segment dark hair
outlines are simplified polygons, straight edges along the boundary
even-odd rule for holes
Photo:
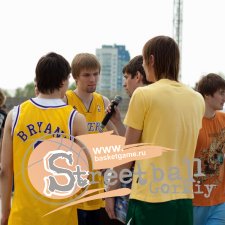
[[[98,69],[100,74],[101,68],[100,64],[96,56],[92,54],[88,53],[80,53],[76,55],[72,61],[71,65],[72,69],[72,75],[75,80],[80,74],[81,70],[86,69]]]
[[[141,72],[140,73],[142,76],[142,80],[143,84],[148,84],[152,83],[146,80],[146,75],[144,69],[142,65],[143,63],[143,59],[142,55],[139,55],[130,60],[128,64],[126,64],[123,68],[123,74],[127,73],[130,74],[132,79],[136,76],[137,72]]]
[[[202,94],[203,97],[205,97],[205,95],[209,95],[213,96],[215,92],[221,89],[225,90],[225,81],[222,77],[218,75],[213,73],[209,73],[208,75],[203,76],[197,84],[197,88],[196,88],[198,92]]]
[[[143,56],[145,60],[147,66],[149,65],[151,56],[154,56],[154,68],[155,76],[156,80],[161,80],[159,79],[166,78],[172,80],[178,81],[179,65],[180,59],[180,55],[178,46],[176,42],[171,38],[167,36],[158,36],[151,39],[144,45],[143,50]]]
[[[37,84],[38,91],[44,94],[50,94],[54,92],[54,90],[58,90],[62,87],[63,83],[63,81],[67,80],[69,75],[71,71],[71,68],[67,60],[62,56],[56,53],[52,52],[51,52],[40,58],[37,64],[35,72],[36,74],[35,80]]]

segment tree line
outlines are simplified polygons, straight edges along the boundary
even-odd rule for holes
[[[15,93],[12,97],[11,94],[6,90],[4,90],[5,95],[8,97],[29,98],[35,97],[34,88],[34,82],[29,82],[31,83],[26,84],[23,88],[19,87],[15,90]],[[71,90],[75,89],[75,83],[73,83],[69,85],[69,89]]]

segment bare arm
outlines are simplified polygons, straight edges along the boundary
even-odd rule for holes
[[[2,142],[4,130],[4,127],[1,128],[0,142],[0,170],[1,168],[1,156]]]
[[[2,212],[1,225],[7,225],[8,223],[8,218],[10,213],[11,205],[11,192],[12,188],[13,172],[13,148],[11,131],[12,127],[12,112],[11,110],[7,117],[4,130],[2,146],[1,159],[1,171],[0,175],[1,195],[2,200],[1,203],[1,208]]]
[[[140,141],[141,136],[142,132],[142,130],[138,130],[130,127],[127,127],[125,136],[126,138],[125,146],[126,145],[139,143]]]
[[[74,119],[73,124],[73,134],[74,136],[86,134],[88,133],[87,127],[87,123],[84,115],[77,112]]]
[[[126,133],[125,138],[126,136],[126,140],[125,145],[134,144],[139,142],[141,137],[142,131],[129,127],[127,127]],[[111,219],[115,219],[116,218],[114,208],[115,202],[115,198],[106,198],[105,203],[105,208],[108,214]],[[130,169],[133,163],[134,162],[130,162],[114,168],[113,170],[116,171],[117,174],[120,174],[120,171],[123,169]],[[114,190],[120,187],[120,182],[118,177],[115,185],[109,187],[108,190]]]

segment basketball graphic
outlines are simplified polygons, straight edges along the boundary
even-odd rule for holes
[[[83,145],[76,141],[76,143],[68,138],[60,137],[58,138],[53,138],[42,140],[37,140],[34,145],[36,147],[28,154],[29,156],[27,168],[27,172],[29,177],[30,182],[37,192],[43,196],[53,199],[65,199],[70,197],[76,194],[78,199],[87,189],[89,184],[88,173],[91,169],[89,165],[91,165],[89,156]],[[38,145],[36,146],[36,142]]]

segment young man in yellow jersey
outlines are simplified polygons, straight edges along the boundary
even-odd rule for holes
[[[223,109],[225,98],[225,81],[221,76],[211,73],[209,75],[203,76],[197,84],[197,91],[204,97],[206,110],[202,122],[202,127],[199,133],[195,154],[195,158],[200,160],[199,167],[195,162],[194,167],[194,181],[193,185],[194,189],[194,198],[193,202],[194,208],[194,225],[225,225],[225,167],[224,163],[225,143],[225,113],[220,111]],[[202,173],[198,173],[199,169]]]
[[[69,77],[71,71],[71,67],[65,58],[58,54],[54,53],[50,53],[40,58],[36,67],[36,76],[35,78],[38,90],[38,96],[22,103],[9,112],[6,122],[3,139],[1,165],[2,165],[1,175],[2,195],[2,201],[1,205],[2,211],[1,225],[53,225],[72,225],[76,224],[76,209],[73,207],[68,207],[47,216],[44,215],[66,203],[64,199],[50,199],[39,194],[32,186],[28,178],[28,170],[23,171],[21,168],[27,168],[28,159],[27,158],[27,151],[31,148],[35,151],[35,147],[43,140],[48,138],[57,137],[61,134],[72,136],[87,134],[86,122],[85,117],[70,106],[66,105],[62,100],[68,87]],[[11,207],[11,195],[13,174],[15,186],[14,194]]]
[[[178,81],[179,65],[180,56],[178,46],[172,38],[165,36],[158,36],[151,39],[144,45],[143,52],[143,64],[146,75],[148,81],[154,82],[153,84],[136,89],[131,98],[127,114],[124,122],[127,126],[126,133],[126,144],[145,143],[151,143],[154,145],[169,148],[175,150],[165,153],[159,157],[136,161],[135,165],[127,217],[127,224],[132,225],[165,225],[193,225],[193,211],[192,202],[193,194],[192,187],[193,161],[195,148],[199,131],[201,127],[202,118],[204,114],[204,101],[201,95]],[[114,198],[106,198],[106,210],[111,218],[115,218],[114,205]],[[113,169],[119,173],[121,169],[130,168],[131,163]],[[115,185],[110,187],[109,190],[116,189],[120,184],[119,180]]]
[[[67,104],[73,106],[76,110],[84,115],[87,121],[88,133],[92,134],[94,133],[103,132],[100,126],[102,121],[105,116],[105,111],[106,107],[111,103],[106,97],[99,94],[95,92],[97,84],[99,79],[101,67],[99,62],[96,56],[92,54],[88,53],[80,53],[75,56],[72,62],[71,67],[72,71],[72,75],[76,83],[76,90],[70,90],[66,92],[66,100]],[[78,209],[78,221],[79,225],[98,225],[105,222],[101,220],[102,214],[105,214],[105,209],[103,209],[104,205],[104,201],[100,199],[96,200],[90,201],[77,205]],[[96,184],[92,184],[88,189],[102,188],[104,187],[103,178],[100,174],[95,176],[95,180]],[[113,130],[115,129],[111,122],[109,121],[106,126],[106,130]],[[112,223],[110,220],[108,223]]]

